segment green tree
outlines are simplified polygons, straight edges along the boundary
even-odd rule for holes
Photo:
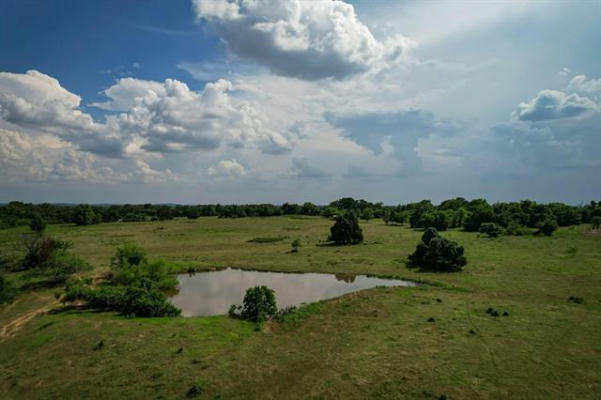
[[[417,246],[413,254],[409,255],[409,265],[441,272],[450,272],[459,271],[467,262],[463,247],[454,242],[440,236],[435,228],[428,228],[424,233],[420,242]]]
[[[361,218],[363,219],[367,222],[369,222],[369,220],[374,218],[374,212],[372,208],[365,208],[362,213]]]
[[[30,230],[40,232],[45,230],[46,226],[46,222],[44,220],[40,215],[36,213],[32,216],[30,224]]]
[[[250,320],[256,322],[261,322],[273,316],[277,312],[277,308],[274,290],[271,289],[266,286],[257,286],[248,288],[244,297],[241,315],[244,319]]]
[[[363,241],[363,234],[358,222],[356,215],[352,212],[348,212],[341,216],[337,216],[334,224],[331,228],[331,233],[328,240],[340,245],[353,244],[359,243]]]
[[[556,222],[555,218],[550,217],[546,217],[538,226],[538,230],[535,234],[543,234],[546,236],[551,236],[553,233],[558,227],[557,220]]]

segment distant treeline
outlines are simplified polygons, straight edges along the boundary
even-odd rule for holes
[[[281,205],[265,204],[227,205],[214,204],[206,205],[155,205],[151,204],[135,205],[90,205],[84,204],[76,205],[38,204],[24,203],[16,201],[0,206],[0,229],[30,224],[32,220],[41,219],[48,223],[71,223],[79,225],[86,225],[104,222],[128,222],[166,220],[183,217],[193,219],[203,216],[215,216],[224,218],[263,217],[286,215],[297,215],[320,216],[331,218],[341,213],[351,212],[365,220],[381,218],[387,223],[408,223],[414,228],[435,227],[440,231],[448,228],[461,227],[469,231],[478,231],[482,223],[495,223],[504,228],[515,229],[522,227],[538,227],[541,222],[550,218],[555,220],[559,226],[567,226],[590,222],[595,217],[601,217],[601,202],[591,201],[588,205],[573,206],[560,203],[543,204],[528,200],[517,202],[503,202],[490,204],[484,199],[469,200],[458,198],[446,200],[437,206],[428,200],[394,206],[342,197],[326,206],[320,206],[309,202],[302,204],[285,203]]]

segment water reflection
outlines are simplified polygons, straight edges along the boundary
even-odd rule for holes
[[[232,303],[241,304],[247,288],[258,285],[265,285],[275,290],[278,308],[297,305],[335,297],[347,293],[378,286],[415,286],[415,283],[400,280],[375,278],[362,275],[303,273],[284,273],[251,271],[228,268],[224,270],[178,275],[179,292],[169,300],[182,310],[182,316],[197,316],[225,314]]]

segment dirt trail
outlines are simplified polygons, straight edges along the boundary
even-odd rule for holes
[[[0,342],[3,342],[11,337],[28,322],[32,319],[38,315],[48,312],[57,302],[53,299],[54,301],[51,300],[49,304],[44,305],[40,307],[29,311],[12,320],[0,327]],[[48,299],[50,300],[50,296]]]

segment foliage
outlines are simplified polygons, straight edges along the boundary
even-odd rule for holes
[[[91,206],[83,204],[76,207],[73,212],[73,221],[77,225],[88,225],[95,224],[101,222],[102,218],[100,214],[96,214]]]
[[[464,249],[455,242],[442,237],[438,233],[435,228],[428,228],[424,233],[420,242],[416,247],[415,252],[409,256],[409,265],[424,268],[428,268],[442,272],[450,272],[460,270],[467,262],[464,254]]]
[[[373,209],[369,208],[365,208],[367,209],[364,209],[361,215],[361,218],[368,222],[369,220],[374,218],[374,214]]]
[[[63,302],[83,301],[87,303],[87,306],[93,309],[112,310],[128,316],[147,317],[176,316],[180,314],[180,310],[168,302],[167,298],[159,289],[153,281],[146,279],[142,279],[129,286],[121,285],[104,285],[97,287],[92,287],[87,282],[79,280],[79,281],[68,282],[63,300]]]
[[[591,218],[591,225],[592,229],[597,230],[599,230],[601,227],[601,218],[600,216],[596,216]]]
[[[126,243],[116,249],[115,255],[111,258],[111,282],[118,285],[135,286],[142,282],[147,280],[153,282],[154,286],[161,290],[173,290],[177,285],[177,280],[170,272],[170,266],[163,260],[158,260],[150,261],[146,259],[146,253],[144,249],[135,243]]]
[[[497,223],[491,222],[487,222],[481,224],[479,231],[481,233],[487,234],[490,237],[497,237],[503,232],[503,228],[499,225]]]
[[[505,235],[521,236],[530,234],[530,231],[525,227],[521,226],[518,222],[514,221],[510,221],[505,230]]]
[[[358,220],[355,214],[350,212],[336,218],[334,225],[330,229],[331,233],[328,239],[330,241],[340,245],[353,244],[359,243],[363,241],[363,234],[358,222]]]
[[[295,239],[291,242],[292,252],[298,252],[298,249],[301,245],[301,243],[299,239]]]
[[[113,270],[122,270],[130,267],[139,265],[146,257],[146,251],[140,246],[134,243],[128,242],[116,248],[116,251],[114,255],[111,259],[110,265]]]
[[[90,270],[92,267],[86,262],[80,258],[70,253],[69,250],[72,246],[72,243],[47,236],[39,234],[29,234],[23,236],[23,243],[26,253],[21,263],[21,269],[31,271],[31,273],[44,276],[51,282],[64,282],[70,275]]]
[[[555,219],[551,217],[548,217],[539,224],[538,228],[539,228],[536,234],[543,234],[546,236],[551,236],[554,231],[558,228],[558,225]]]
[[[256,322],[261,322],[275,315],[277,311],[277,308],[274,290],[271,289],[265,286],[256,286],[254,287],[248,288],[244,297],[243,304],[241,311],[241,316],[242,318]]]
[[[42,217],[38,214],[34,214],[31,219],[31,221],[29,225],[31,230],[34,231],[39,232],[44,231],[46,227],[46,223]]]
[[[11,303],[14,299],[16,295],[17,291],[12,282],[8,280],[4,275],[0,275],[0,304],[7,303]]]

